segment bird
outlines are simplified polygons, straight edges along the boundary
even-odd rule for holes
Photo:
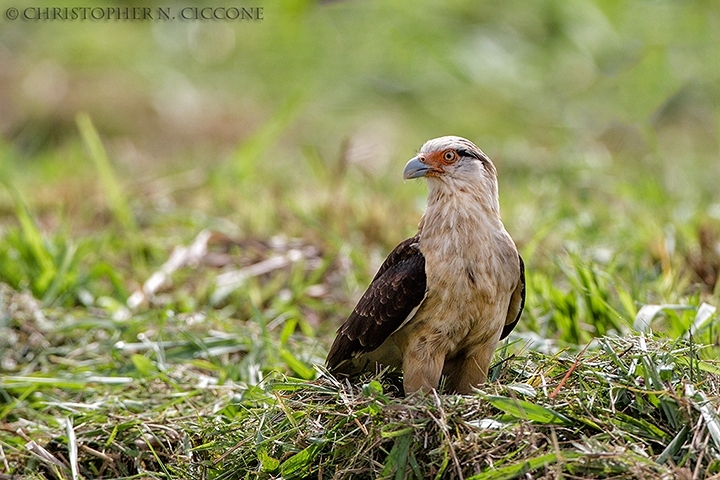
[[[388,255],[350,315],[339,328],[326,360],[327,369],[332,375],[353,377],[385,367],[402,371],[404,394],[438,391],[443,375],[445,392],[467,396],[487,380],[489,367],[498,342],[508,336],[520,319],[525,303],[525,267],[516,245],[501,221],[496,167],[487,155],[469,140],[456,136],[443,136],[425,142],[418,154],[407,162],[403,174],[405,180],[425,177],[428,187],[427,204],[416,235],[403,241]]]

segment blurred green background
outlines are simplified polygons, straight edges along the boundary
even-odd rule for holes
[[[347,244],[353,264],[343,272],[361,272],[342,285],[347,304],[331,318],[336,326],[388,250],[414,230],[424,203],[424,184],[401,182],[402,166],[427,139],[448,134],[465,136],[479,145],[498,164],[503,219],[527,260],[531,293],[524,329],[539,330],[557,315],[599,324],[590,296],[610,306],[608,327],[589,327],[599,334],[631,323],[643,303],[692,303],[717,298],[717,273],[720,268],[720,162],[718,155],[720,99],[720,5],[706,1],[369,1],[205,3],[209,7],[263,7],[262,19],[239,21],[158,20],[157,8],[164,7],[177,16],[185,4],[142,2],[82,4],[36,1],[32,7],[151,7],[155,21],[9,20],[8,7],[27,8],[4,0],[0,4],[0,174],[11,188],[0,190],[0,234],[9,237],[17,226],[18,196],[27,203],[40,230],[61,246],[69,239],[104,238],[85,251],[79,264],[106,263],[107,282],[82,287],[122,302],[165,260],[172,246],[190,241],[201,227],[225,230],[240,238],[298,237],[321,246],[325,258],[338,259]],[[107,186],[83,146],[75,116],[87,112],[107,149],[119,189],[134,218],[130,225],[119,219]],[[18,288],[33,283],[32,273],[5,270],[4,279]],[[62,302],[79,303],[81,295],[71,292]],[[584,308],[571,298],[589,295]],[[590,271],[595,287],[585,285]]]
[[[569,451],[567,471],[575,475],[673,476],[718,472],[709,439],[720,445],[709,399],[716,403],[720,331],[720,2],[693,0],[300,0],[235,4],[218,0],[198,6],[262,8],[262,20],[224,21],[159,19],[161,8],[178,18],[186,3],[0,0],[0,475],[42,475],[36,449],[41,445],[65,460],[74,443],[113,454],[79,449],[81,476],[234,477],[347,473],[364,462],[377,474],[401,476],[407,463],[418,462],[427,472],[451,472],[450,458],[486,475],[556,474],[546,469]],[[499,348],[487,389],[555,416],[541,427],[524,419],[512,427],[475,432],[468,419],[497,414],[481,395],[478,404],[445,402],[461,423],[448,423],[438,397],[439,412],[385,408],[387,400],[378,381],[352,391],[312,381],[322,365],[337,328],[352,309],[387,253],[415,231],[427,198],[425,181],[402,182],[403,165],[430,138],[453,134],[473,140],[497,164],[502,216],[527,265],[527,301],[520,324]],[[45,8],[149,8],[154,20],[23,20],[45,14]],[[560,427],[555,408],[575,422]]]

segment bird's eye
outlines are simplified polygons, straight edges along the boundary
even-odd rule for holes
[[[453,150],[448,150],[444,152],[443,157],[443,161],[447,164],[453,163],[456,159],[457,157],[457,153]]]

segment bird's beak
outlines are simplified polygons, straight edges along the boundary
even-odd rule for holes
[[[421,161],[417,156],[408,161],[404,169],[403,175],[404,179],[412,179],[422,177],[427,175],[433,169]]]

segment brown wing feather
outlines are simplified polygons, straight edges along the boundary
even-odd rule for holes
[[[418,246],[419,237],[415,236],[402,242],[390,253],[378,271],[370,285],[348,318],[339,329],[335,340],[328,354],[327,363],[329,370],[338,373],[350,373],[351,360],[359,354],[373,351],[381,345],[394,331],[398,329],[411,313],[423,300],[426,287],[425,260]]]
[[[512,295],[508,311],[506,322],[500,337],[501,340],[507,337],[517,324],[523,311],[525,300],[525,282],[524,263],[522,258],[518,255],[520,267],[520,280],[515,290]]]

